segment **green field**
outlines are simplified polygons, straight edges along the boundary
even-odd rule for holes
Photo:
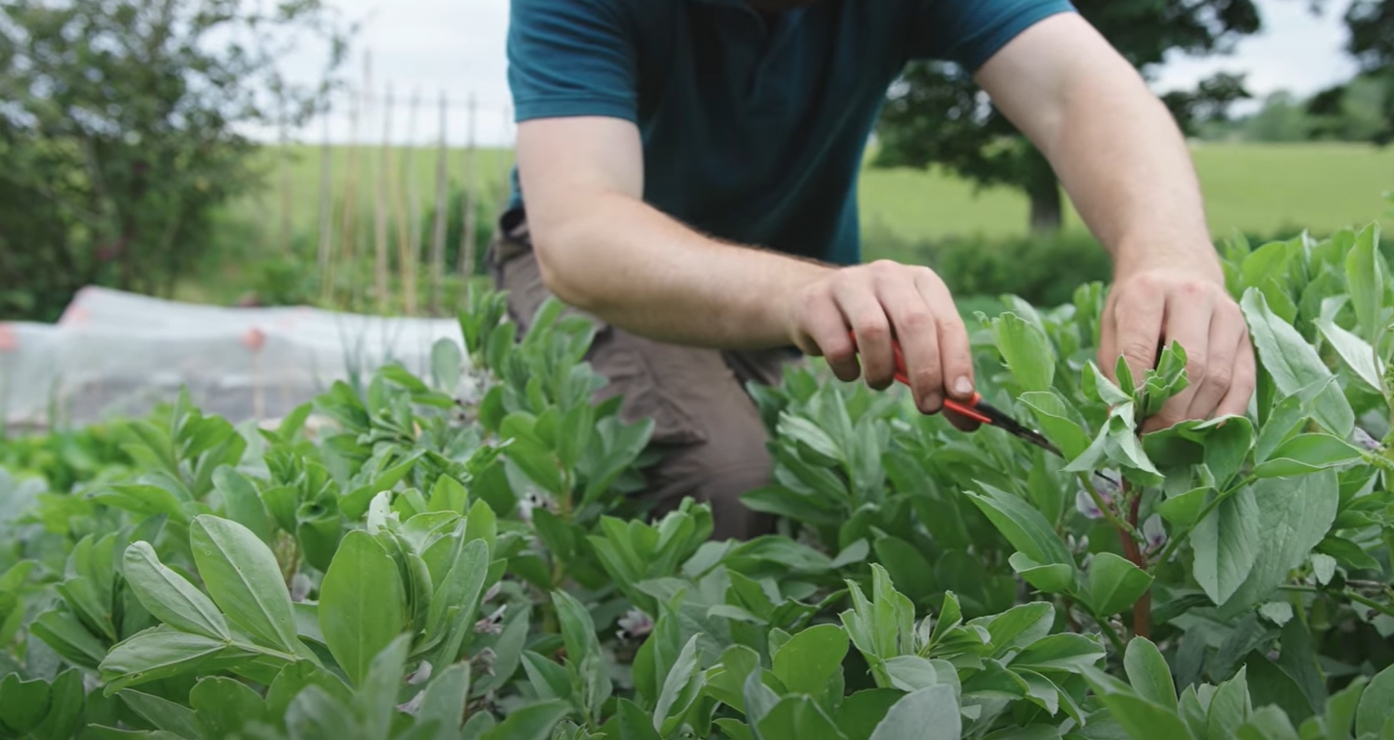
[[[1319,234],[1344,226],[1365,223],[1389,210],[1381,194],[1394,189],[1394,150],[1347,144],[1261,145],[1199,145],[1193,151],[1202,182],[1212,234],[1223,238],[1237,229],[1256,234],[1303,228]],[[863,174],[860,187],[864,229],[870,234],[889,232],[909,240],[969,235],[1010,236],[1026,232],[1027,203],[1023,195],[999,187],[976,192],[971,184],[938,172],[867,169]],[[257,199],[238,203],[233,210],[270,229],[281,223],[283,201],[289,203],[292,228],[313,232],[317,222],[321,160],[318,147],[294,147],[283,175],[277,168],[279,149],[268,150],[272,186]],[[428,148],[415,151],[414,176],[423,210],[434,198],[436,153]],[[507,175],[511,152],[484,149],[478,158],[480,179],[496,192]],[[361,147],[359,190],[362,207],[371,208],[371,183],[381,167],[381,150],[375,147]],[[337,194],[343,193],[348,167],[349,147],[332,148],[331,177]],[[454,150],[449,157],[450,177],[458,183],[465,179],[464,151]],[[406,172],[408,149],[394,150],[396,171]],[[1083,228],[1071,210],[1066,216],[1069,228]],[[283,200],[281,186],[289,186],[290,197]]]

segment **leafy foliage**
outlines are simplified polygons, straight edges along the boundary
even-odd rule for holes
[[[1032,422],[1066,453],[1062,460],[988,427],[971,436],[916,412],[908,396],[833,382],[817,367],[792,370],[779,387],[754,389],[777,465],[771,485],[746,495],[749,506],[779,514],[779,533],[747,541],[713,541],[710,508],[692,500],[652,522],[632,494],[643,486],[651,422],[621,420],[616,400],[593,401],[602,381],[584,361],[594,327],[549,302],[523,337],[505,316],[501,295],[474,292],[460,322],[463,345],[439,344],[429,379],[387,366],[360,389],[340,383],[278,423],[238,428],[180,402],[107,429],[124,456],[108,473],[45,477],[52,464],[0,480],[0,732],[18,737],[670,739],[1126,738],[1380,739],[1394,737],[1394,604],[1390,491],[1394,289],[1373,229],[1251,247],[1239,239],[1225,246],[1227,275],[1257,341],[1262,370],[1252,413],[1138,435],[1141,420],[1186,386],[1184,347],[1168,347],[1154,370],[1113,383],[1092,363],[1105,287],[1085,284],[1069,304],[1042,310],[1010,297],[972,331],[984,395]]]

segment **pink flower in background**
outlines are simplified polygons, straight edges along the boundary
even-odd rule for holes
[[[12,326],[8,323],[0,323],[0,352],[15,352],[18,348],[18,338]]]
[[[266,339],[266,335],[258,327],[253,327],[241,336],[240,342],[251,352],[256,353],[263,349]]]

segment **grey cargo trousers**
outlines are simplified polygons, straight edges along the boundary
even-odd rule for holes
[[[729,352],[661,343],[629,333],[573,308],[568,309],[595,322],[598,334],[586,359],[609,383],[597,393],[597,400],[622,394],[620,416],[627,421],[650,417],[655,422],[651,444],[662,453],[661,461],[646,470],[647,489],[640,493],[654,505],[651,516],[660,517],[689,496],[712,507],[714,523],[713,539],[748,539],[773,531],[773,517],[747,509],[739,498],[743,493],[770,484],[774,462],[766,446],[768,436],[757,408],[745,389],[746,383],[777,384],[787,364],[802,360],[796,349]],[[525,219],[519,210],[503,214],[485,259],[496,287],[507,292],[510,317],[525,332],[538,307],[551,295],[544,284],[530,242]]]

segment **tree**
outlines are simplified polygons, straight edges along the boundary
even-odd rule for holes
[[[171,291],[175,281],[194,267],[212,242],[216,208],[261,182],[249,128],[298,125],[325,106],[348,37],[318,0],[289,0],[272,4],[240,0],[7,0],[0,8],[0,316],[52,320],[83,285],[99,284],[152,293]],[[317,82],[296,84],[281,71],[281,61],[307,40],[324,43],[325,73]]]
[[[1355,57],[1360,69],[1355,78],[1348,82],[1325,90],[1313,97],[1308,106],[1309,111],[1319,118],[1321,132],[1327,136],[1368,140],[1382,146],[1394,141],[1394,0],[1353,0],[1343,17],[1350,33],[1346,50]]]
[[[944,62],[917,62],[908,66],[902,78],[893,85],[877,128],[878,148],[875,165],[925,167],[936,163],[981,186],[1004,185],[1024,190],[1031,202],[1030,226],[1034,232],[1057,232],[1062,219],[1062,197],[1056,175],[1047,161],[993,105],[960,67]],[[1227,51],[1232,42],[1259,29],[1260,19],[1253,0],[1200,0],[1184,3],[1156,2],[1152,0],[1076,0],[1075,7],[1134,65],[1146,75],[1170,53],[1206,54]],[[1240,77],[1222,74],[1202,82],[1195,90],[1167,94],[1163,99],[1188,135],[1206,122],[1223,118],[1231,102],[1248,97]]]

